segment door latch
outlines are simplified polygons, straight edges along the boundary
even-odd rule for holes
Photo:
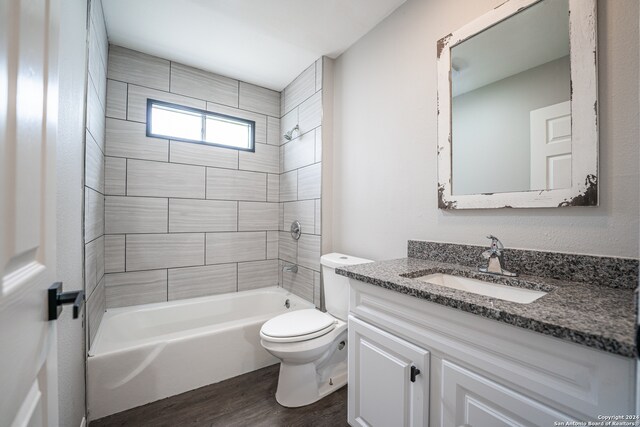
[[[56,282],[48,288],[48,320],[56,320],[59,316],[63,309],[62,305],[67,304],[73,304],[73,318],[77,319],[84,303],[84,291],[75,291],[63,292],[63,282]]]

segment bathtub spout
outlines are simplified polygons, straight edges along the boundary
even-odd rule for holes
[[[283,271],[286,272],[297,273],[298,271],[298,266],[294,264],[289,264],[291,265],[286,265],[283,267]]]

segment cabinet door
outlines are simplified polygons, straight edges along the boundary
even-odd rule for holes
[[[443,426],[497,427],[532,426],[553,426],[554,422],[576,420],[566,415],[473,372],[443,359],[442,370],[442,395],[440,401]]]
[[[349,315],[349,358],[348,363],[349,387],[348,418],[351,426],[362,426],[381,427],[428,426],[429,352],[406,341],[355,318]]]

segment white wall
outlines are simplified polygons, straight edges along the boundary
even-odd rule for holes
[[[565,56],[487,85],[454,97],[452,103],[453,195],[467,194],[490,193],[539,189],[530,187],[531,157],[530,130],[530,112],[537,109],[570,100],[570,76],[569,57]]]
[[[410,0],[337,59],[335,64],[333,222],[333,250],[374,259],[384,259],[406,256],[407,239],[419,239],[485,245],[487,233],[497,234],[508,247],[628,257],[638,257],[639,209],[638,48],[638,4],[637,0],[601,1],[598,8],[599,56],[600,160],[600,206],[596,208],[442,211],[437,208],[436,117],[436,41],[499,4],[502,0]]]
[[[86,66],[86,44],[87,4],[86,0],[66,0],[61,2],[59,56],[59,114],[57,148],[57,278],[64,282],[65,291],[83,289],[83,249],[82,232],[84,153],[83,145],[84,137],[84,109]],[[59,426],[79,426],[85,413],[85,376],[84,331],[83,327],[85,310],[83,310],[83,319],[73,319],[71,307],[66,307],[58,321],[58,354]]]

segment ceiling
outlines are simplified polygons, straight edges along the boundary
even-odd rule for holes
[[[103,7],[110,43],[150,54],[279,91],[323,54],[334,59],[407,0],[103,0]]]
[[[569,55],[569,13],[567,0],[541,2],[507,19],[452,48],[451,52],[452,74],[452,95],[456,96],[560,58]]]

